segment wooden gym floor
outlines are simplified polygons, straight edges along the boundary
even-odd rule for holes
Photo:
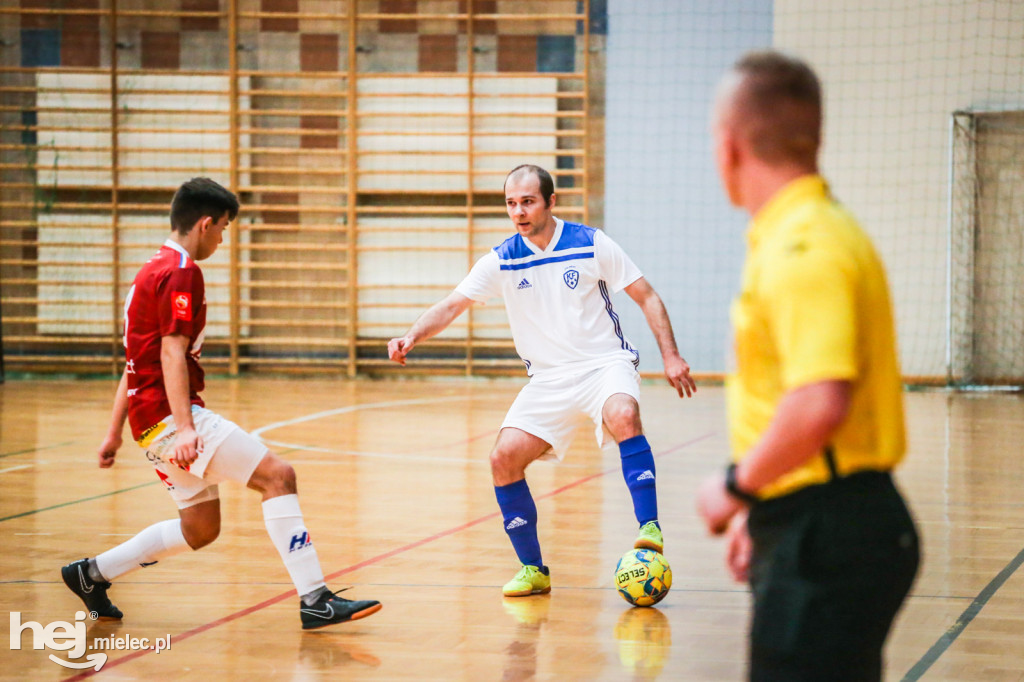
[[[657,458],[661,513],[674,580],[672,592],[656,609],[630,609],[612,589],[612,568],[634,539],[635,525],[615,450],[598,451],[588,429],[581,429],[564,465],[534,464],[527,476],[538,505],[542,546],[553,576],[552,594],[506,601],[498,590],[518,567],[497,515],[486,457],[505,411],[521,381],[354,381],[315,379],[214,379],[206,392],[207,405],[261,436],[296,467],[303,510],[331,587],[354,586],[349,595],[380,599],[385,609],[368,619],[303,634],[291,583],[265,534],[258,496],[237,486],[221,485],[223,533],[213,546],[125,576],[110,592],[126,616],[121,624],[88,622],[88,637],[170,638],[170,651],[109,651],[100,679],[225,680],[288,679],[577,680],[737,680],[742,678],[749,594],[725,576],[722,543],[706,537],[694,512],[693,495],[699,481],[727,458],[722,389],[702,386],[694,399],[682,401],[658,381],[644,385],[643,416]],[[898,478],[917,516],[925,548],[923,567],[887,648],[887,679],[1024,680],[1024,574],[1016,570],[1024,558],[1024,400],[1016,396],[907,393],[910,452]],[[129,441],[113,470],[97,469],[94,451],[106,431],[113,381],[11,381],[0,388],[0,612],[20,612],[20,622],[72,621],[82,604],[60,582],[59,566],[123,541],[142,528],[177,512],[140,451]],[[24,631],[20,650],[0,645],[0,678],[16,680],[64,679],[80,674],[51,662],[48,650],[32,650],[32,632]]]

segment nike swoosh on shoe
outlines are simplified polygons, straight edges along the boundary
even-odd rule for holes
[[[94,585],[90,586],[87,586],[81,565],[78,569],[80,584],[82,591],[87,594],[91,593],[94,589]]]
[[[332,606],[327,605],[324,611],[318,611],[311,609],[302,609],[301,612],[309,614],[322,618],[327,619],[333,618],[335,614]]]

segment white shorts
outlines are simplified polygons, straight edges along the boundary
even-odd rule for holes
[[[233,480],[245,485],[268,451],[266,446],[232,422],[211,411],[192,404],[192,415],[196,430],[204,444],[196,459],[186,470],[168,462],[177,433],[173,416],[169,416],[143,433],[137,443],[144,448],[147,459],[153,464],[155,471],[180,509],[219,498],[218,483],[225,480]]]
[[[602,368],[579,375],[546,381],[531,380],[519,393],[506,415],[502,428],[510,427],[520,429],[549,443],[552,447],[541,458],[562,460],[572,442],[579,414],[585,414],[594,423],[596,440],[599,447],[603,445],[604,435],[602,412],[604,404],[612,395],[620,393],[630,395],[639,403],[640,377],[630,361],[615,361]]]

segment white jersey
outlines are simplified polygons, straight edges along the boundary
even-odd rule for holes
[[[622,332],[618,316],[613,309],[610,296],[641,278],[642,274],[621,248],[603,232],[587,226],[556,219],[556,229],[547,249],[541,250],[531,241],[516,234],[479,259],[455,291],[475,301],[483,302],[499,296],[503,297],[516,349],[527,368],[527,373],[537,379],[554,378],[590,371],[622,357],[638,366],[639,355]]]

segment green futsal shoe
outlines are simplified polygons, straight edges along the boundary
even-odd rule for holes
[[[529,565],[523,565],[519,572],[503,588],[503,594],[507,597],[519,597],[537,594],[544,594],[550,592],[551,582],[548,568]]]
[[[642,526],[634,544],[634,549],[649,549],[662,554],[664,544],[662,531],[658,525],[657,521],[650,521]]]

